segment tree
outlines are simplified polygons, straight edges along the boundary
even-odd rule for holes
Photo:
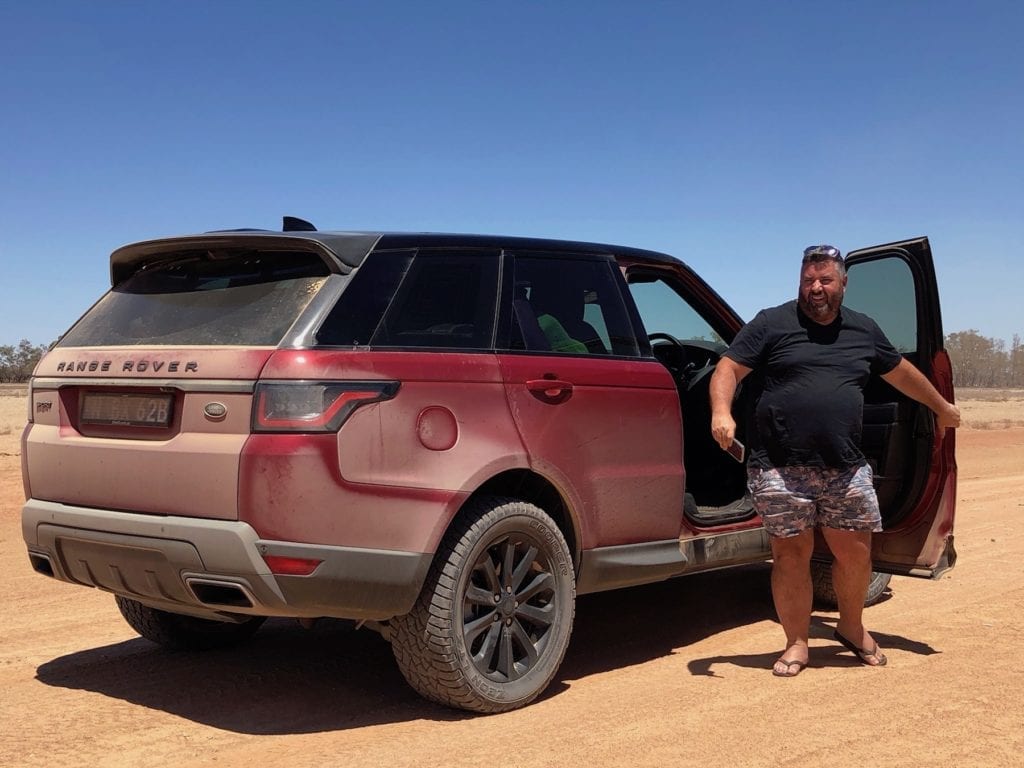
[[[7,383],[18,383],[27,381],[41,357],[48,350],[46,345],[34,345],[26,339],[22,339],[16,347],[10,345],[0,346],[0,382]]]
[[[955,386],[974,387],[1000,387],[1015,386],[1011,381],[1011,356],[1005,351],[1005,343],[1001,340],[983,337],[975,329],[957,332],[946,337],[946,349],[950,356],[953,369],[953,377]],[[1015,336],[1015,349],[1019,349],[1019,337]]]
[[[1014,334],[1010,351],[1009,356],[1010,387],[1024,387],[1024,347],[1019,334]]]

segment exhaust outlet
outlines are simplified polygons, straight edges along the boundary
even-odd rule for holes
[[[49,556],[37,553],[29,553],[29,557],[32,568],[36,572],[46,576],[55,577],[52,563]]]
[[[255,602],[248,590],[238,583],[191,577],[186,579],[186,583],[197,601],[205,605],[216,606],[225,606],[239,608],[254,608]]]

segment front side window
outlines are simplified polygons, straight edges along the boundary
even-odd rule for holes
[[[609,258],[576,257],[559,254],[520,254],[515,255],[511,349],[577,355],[639,356],[639,350],[619,286],[621,278],[613,261]]]
[[[498,282],[498,256],[497,252],[472,250],[422,249],[372,252],[354,275],[316,335],[319,345],[366,346],[376,348],[418,348],[489,349],[492,341]]]
[[[672,287],[661,278],[653,275],[639,274],[630,277],[630,289],[645,327],[650,334],[661,333],[668,334],[680,341],[702,342],[714,345],[721,344],[724,350],[724,344],[722,338],[705,318]]]
[[[850,265],[848,283],[843,301],[844,305],[865,313],[875,320],[897,350],[904,354],[916,351],[918,347],[916,290],[910,266],[900,258],[885,258]]]
[[[169,254],[118,284],[94,305],[59,342],[59,346],[186,345],[227,345],[276,346],[322,285],[330,271],[320,257],[310,252],[270,252],[239,249],[214,252],[197,251]]]

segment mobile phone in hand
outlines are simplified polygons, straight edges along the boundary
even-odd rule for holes
[[[726,452],[738,462],[743,463],[745,459],[745,447],[742,443],[733,438],[732,442],[728,448],[726,448]]]

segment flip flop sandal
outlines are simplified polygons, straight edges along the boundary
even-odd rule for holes
[[[773,664],[772,674],[777,677],[789,678],[797,676],[807,665],[806,663],[798,660],[787,660],[780,658]],[[782,673],[776,670],[774,666],[782,663],[786,668],[786,672]],[[789,671],[795,666],[796,672]]]
[[[867,666],[885,666],[887,663],[887,658],[880,650],[876,641],[874,650],[862,649],[841,634],[836,629],[833,634],[835,639],[848,650],[854,653],[860,662]],[[875,658],[878,663],[872,663],[868,658]]]

